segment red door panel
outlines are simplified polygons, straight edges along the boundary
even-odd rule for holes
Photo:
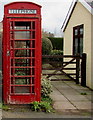
[[[40,27],[38,23],[39,23],[39,21],[38,19],[34,19],[26,20],[25,18],[25,21],[21,19],[15,19],[13,20],[9,19],[8,22],[8,31],[9,37],[7,45],[7,57],[6,55],[7,61],[7,78],[8,76],[7,82],[7,86],[6,91],[8,91],[6,97],[6,102],[12,104],[26,104],[36,100],[36,101],[40,101],[40,85],[41,61],[41,52],[40,47],[41,45],[40,40],[38,34],[39,27]]]

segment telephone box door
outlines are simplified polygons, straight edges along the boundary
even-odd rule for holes
[[[8,27],[9,26],[7,30],[8,31],[7,34],[9,34],[9,39],[7,42],[7,57],[7,61],[5,62],[9,63],[7,65],[7,82],[5,83],[7,87],[8,88],[5,88],[7,92],[6,93],[6,103],[15,104],[24,104],[29,103],[33,101],[40,101],[40,72],[41,74],[40,67],[40,63],[41,65],[40,58],[40,53],[41,55],[40,46],[40,42],[38,38],[39,37],[38,32],[40,27],[39,24],[39,20],[37,19],[29,19],[31,20],[23,19],[13,19],[15,20],[9,19],[7,23]]]

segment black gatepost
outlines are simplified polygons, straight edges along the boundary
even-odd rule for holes
[[[86,60],[87,56],[86,53],[83,53],[82,56],[81,69],[81,85],[85,87],[86,85]]]

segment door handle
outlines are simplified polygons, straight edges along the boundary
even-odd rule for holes
[[[10,56],[10,51],[7,51],[7,56]]]

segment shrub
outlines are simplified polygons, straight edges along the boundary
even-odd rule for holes
[[[41,101],[40,102],[36,101],[32,102],[31,105],[31,110],[39,112],[38,111],[48,112],[46,113],[55,112],[52,106],[53,102],[49,95],[50,95],[50,94],[52,91],[52,86],[50,80],[46,77],[48,76],[42,76],[41,81]]]
[[[63,58],[59,58],[55,57],[57,58],[50,58],[50,64],[54,67],[58,67],[62,66]],[[63,55],[63,51],[61,50],[52,50],[50,55]],[[55,63],[54,64],[54,62],[55,62]]]
[[[37,101],[35,101],[31,103],[31,110],[35,111],[39,111],[41,108],[40,107],[40,103]]]
[[[31,105],[31,109],[34,111],[39,111],[48,112],[46,113],[54,112],[52,107],[50,103],[45,101],[40,101],[42,102],[34,101],[36,102],[32,102]]]
[[[53,49],[52,43],[49,39],[44,37],[43,39],[42,37],[42,54],[45,55],[49,55],[50,54],[52,49]]]
[[[58,50],[54,49],[56,50],[52,50],[50,54],[51,55],[63,55],[63,51],[62,50]]]
[[[63,50],[63,38],[52,37],[48,37],[52,43],[53,47],[53,51],[55,49],[59,50]]]
[[[51,81],[50,82],[49,78],[43,76],[41,79],[41,95],[43,98],[46,97],[44,98],[49,97],[50,93],[52,92],[52,88]]]

